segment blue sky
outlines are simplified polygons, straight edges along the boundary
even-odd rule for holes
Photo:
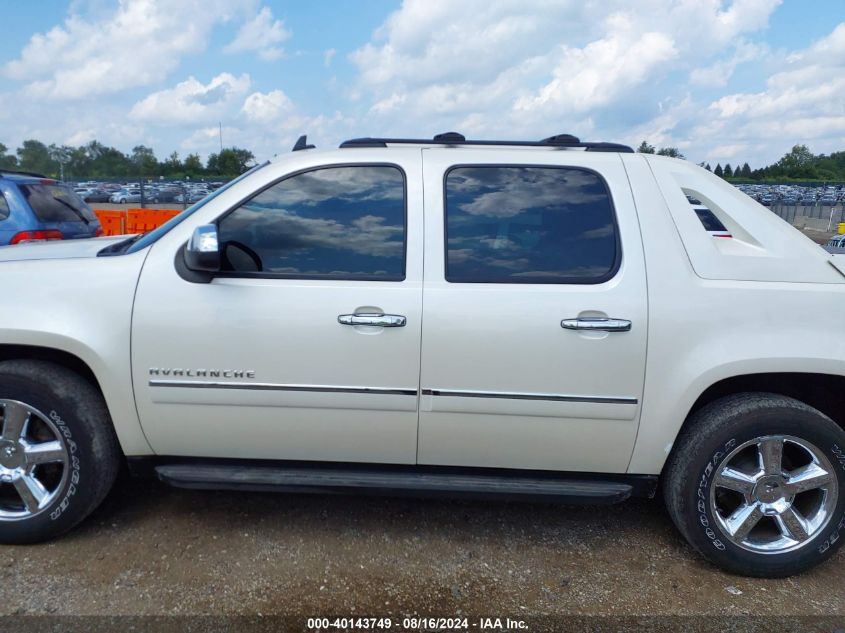
[[[218,123],[222,123],[224,145],[251,148],[260,159],[287,150],[301,132],[319,145],[335,145],[345,138],[369,135],[425,136],[452,129],[477,138],[539,138],[564,131],[589,139],[678,146],[692,161],[768,164],[797,143],[807,143],[815,153],[845,149],[845,1],[833,0],[376,0],[291,2],[278,0],[38,0],[0,0],[4,36],[0,42],[0,142],[14,149],[27,137],[50,143],[77,145],[96,139],[126,151],[139,144],[151,145],[161,159],[173,151],[206,155],[218,148]]]

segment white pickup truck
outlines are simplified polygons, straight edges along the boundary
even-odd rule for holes
[[[705,558],[732,572],[775,577],[802,571],[829,557],[845,537],[845,272],[845,265],[767,210],[716,176],[685,161],[637,154],[622,145],[582,142],[566,134],[536,142],[471,141],[451,132],[430,140],[357,138],[332,151],[316,151],[301,139],[293,153],[257,167],[144,236],[27,244],[0,249],[0,412],[0,542],[21,543],[53,538],[83,520],[107,495],[121,463],[181,487],[503,496],[606,504],[660,491],[677,528]]]

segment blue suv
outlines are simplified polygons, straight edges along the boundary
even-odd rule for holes
[[[7,245],[30,241],[73,239],[95,237],[104,234],[99,221],[89,206],[66,184],[38,174],[2,170],[0,174],[0,245]]]

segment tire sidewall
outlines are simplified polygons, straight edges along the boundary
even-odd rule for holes
[[[68,471],[55,498],[49,506],[33,517],[0,522],[0,542],[26,542],[42,540],[70,529],[90,512],[91,498],[90,485],[97,475],[94,460],[93,435],[88,424],[79,416],[79,408],[68,396],[56,392],[51,385],[38,383],[25,377],[2,373],[0,377],[0,398],[20,401],[39,411],[58,429],[68,453]]]
[[[696,460],[688,491],[690,511],[686,517],[689,537],[704,554],[729,570],[757,575],[782,575],[802,571],[829,557],[845,538],[845,440],[845,433],[832,422],[808,410],[776,407],[745,413],[712,437],[705,439],[700,443],[698,454],[702,457]],[[838,482],[838,499],[831,517],[823,531],[813,537],[811,542],[793,551],[780,554],[762,554],[749,551],[732,543],[722,530],[711,503],[710,487],[721,463],[735,448],[758,437],[779,434],[795,436],[811,443],[825,454],[832,466]]]

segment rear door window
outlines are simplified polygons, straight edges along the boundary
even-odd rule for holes
[[[96,220],[94,213],[82,199],[68,187],[56,184],[36,183],[37,184],[19,184],[20,191],[32,209],[36,217],[39,221],[47,223],[60,222],[83,222],[88,223]]]
[[[6,199],[3,193],[0,191],[0,220],[4,220],[8,218],[10,214],[10,210]]]
[[[446,176],[446,280],[455,283],[501,283],[588,284],[601,283],[613,277],[620,263],[620,251],[613,205],[606,183],[597,173],[582,168],[547,166],[459,166],[451,169]]]

